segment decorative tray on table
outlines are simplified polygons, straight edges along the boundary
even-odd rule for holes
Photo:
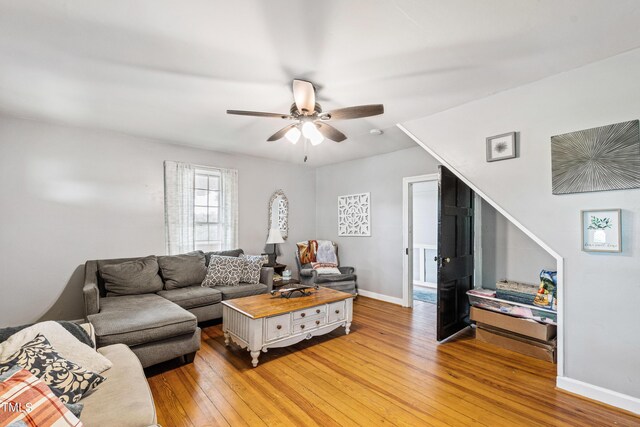
[[[303,285],[297,285],[299,286],[277,289],[279,290],[272,290],[270,295],[276,296],[278,293],[281,298],[302,297],[311,295],[313,291],[318,289],[320,287],[317,285],[313,286]]]

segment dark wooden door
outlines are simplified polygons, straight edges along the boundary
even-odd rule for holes
[[[440,165],[438,221],[438,255],[436,259],[438,264],[437,315],[437,337],[438,341],[444,340],[467,326],[469,322],[469,304],[466,292],[473,287],[474,259],[473,221],[474,215],[474,192],[450,171],[444,167]]]

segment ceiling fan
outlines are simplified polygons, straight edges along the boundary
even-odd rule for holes
[[[293,90],[294,102],[291,106],[289,114],[233,110],[227,110],[228,114],[274,118],[294,121],[269,137],[266,141],[275,141],[284,137],[295,145],[302,135],[314,145],[318,145],[326,138],[338,142],[342,142],[347,138],[345,134],[326,122],[333,120],[341,120],[361,118],[383,114],[385,109],[382,104],[365,105],[342,108],[323,113],[321,106],[316,101],[315,87],[311,82],[303,80],[293,79]]]

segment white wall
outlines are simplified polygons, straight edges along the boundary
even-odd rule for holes
[[[414,243],[432,245],[437,245],[438,219],[438,181],[427,181],[413,184],[413,190],[412,194],[413,198],[413,229]]]
[[[542,240],[565,258],[564,306],[565,310],[565,375],[573,379],[640,398],[640,335],[638,328],[640,321],[640,189],[554,196],[551,192],[551,167],[550,136],[640,118],[640,50],[635,50],[618,56],[430,116],[403,124],[414,135]],[[590,208],[622,208],[623,250],[622,254],[599,254],[582,252],[580,238],[580,210]],[[519,158],[491,163],[485,162],[485,137],[518,130],[521,137],[521,152]]]
[[[42,318],[79,318],[83,316],[82,294],[83,264],[88,259],[94,259],[164,254],[163,160],[173,160],[239,169],[239,246],[249,253],[263,253],[267,236],[268,202],[273,191],[282,187],[290,202],[290,235],[278,260],[294,267],[293,242],[315,236],[315,172],[307,167],[245,156],[232,155],[178,146],[106,132],[93,131],[0,116],[0,190],[2,207],[0,215],[0,326],[32,322]]]
[[[340,261],[344,265],[356,266],[358,277],[358,285],[360,289],[397,298],[402,298],[402,258],[404,254],[402,238],[402,177],[413,176],[437,172],[437,162],[421,148],[417,147],[382,155],[321,167],[316,170],[316,210],[317,238],[336,241],[339,246]],[[337,237],[337,196],[364,192],[371,192],[371,237]]]
[[[551,270],[556,270],[556,260],[530,238],[490,205],[483,201],[481,206],[482,230],[482,288],[495,289],[496,281],[506,279],[526,283],[539,284],[539,274],[542,269]]]

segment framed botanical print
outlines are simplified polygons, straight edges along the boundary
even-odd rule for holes
[[[582,236],[582,250],[589,252],[621,252],[621,209],[603,209],[601,210],[585,210],[581,211]]]

